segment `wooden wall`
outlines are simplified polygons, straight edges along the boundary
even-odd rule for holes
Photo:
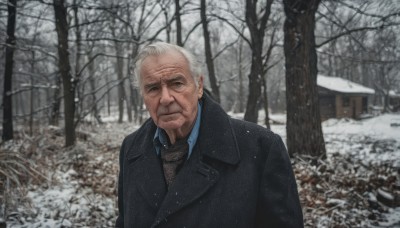
[[[367,111],[363,105],[363,96],[359,95],[353,95],[351,96],[343,94],[320,94],[320,107],[321,119],[322,121],[326,120],[330,118],[351,118],[358,119],[363,112]]]
[[[352,118],[356,119],[363,113],[362,96],[354,96],[340,95],[336,95],[336,118]]]

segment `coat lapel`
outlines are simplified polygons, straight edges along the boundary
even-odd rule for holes
[[[159,158],[157,157],[152,140],[152,134],[155,130],[155,125],[150,123],[150,130],[146,130],[147,132],[143,134],[137,134],[145,137],[140,137],[135,140],[127,155],[127,169],[129,169],[128,173],[132,173],[133,175],[130,181],[134,187],[136,187],[140,193],[146,200],[146,201],[155,212],[156,213],[162,202],[167,191],[164,176]]]
[[[219,177],[218,171],[213,168],[202,162],[195,161],[190,159],[186,162],[190,162],[184,166],[177,176],[174,182],[170,187],[158,212],[155,220],[153,226],[156,226],[170,215],[178,211],[193,202],[194,202],[209,190],[217,181]]]

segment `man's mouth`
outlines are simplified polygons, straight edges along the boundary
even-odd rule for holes
[[[169,113],[163,113],[158,116],[168,116],[176,114],[178,114],[178,112],[173,112]]]

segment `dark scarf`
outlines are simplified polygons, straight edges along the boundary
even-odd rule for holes
[[[164,176],[168,187],[171,185],[175,178],[177,174],[183,165],[187,157],[188,151],[189,146],[187,142],[187,138],[176,141],[175,144],[171,145],[167,148],[161,147],[161,156],[164,173]]]

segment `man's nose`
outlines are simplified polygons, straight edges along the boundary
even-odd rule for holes
[[[161,93],[160,104],[164,105],[168,105],[172,102],[174,101],[174,97],[171,94],[168,88],[166,87],[162,87]]]

